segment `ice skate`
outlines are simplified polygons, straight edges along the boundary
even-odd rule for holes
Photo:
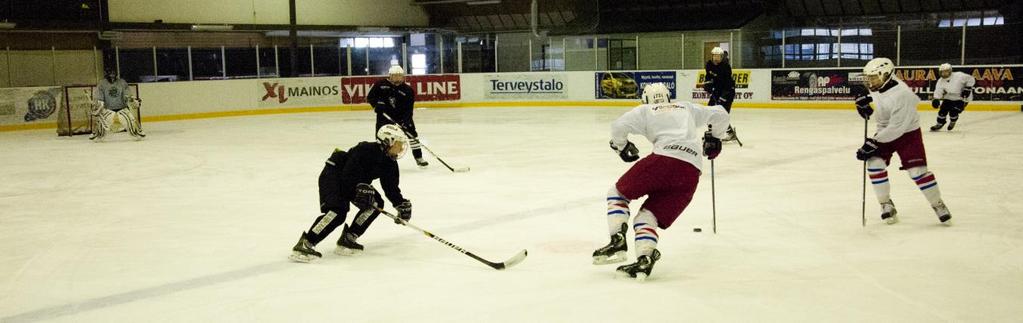
[[[952,131],[956,124],[956,121],[951,121],[948,126],[947,129],[948,131]]]
[[[893,202],[890,200],[887,202],[881,203],[882,211],[881,218],[885,223],[890,225],[895,224],[899,222],[897,215],[897,211],[894,206]]]
[[[936,205],[932,206],[940,222],[945,225],[951,225],[951,215],[948,209],[943,202],[944,201],[939,201]]]
[[[428,166],[429,164],[424,158],[420,157],[416,158],[415,159],[415,160],[417,164],[420,168],[424,168]]]
[[[615,234],[611,235],[609,244],[603,247],[598,249],[593,252],[593,265],[599,265],[617,263],[625,261],[628,248],[625,239],[625,235],[627,228],[627,224],[622,224],[621,229]]]
[[[625,276],[636,279],[638,281],[644,281],[650,274],[655,263],[660,257],[660,253],[658,250],[654,249],[651,255],[647,256],[648,255],[639,256],[636,262],[628,265],[624,265],[617,268],[617,273],[621,276]]]
[[[350,232],[350,227],[346,224],[342,231],[341,237],[338,241],[334,252],[338,255],[349,256],[360,255],[364,250],[364,246],[356,242],[358,236]]]
[[[740,145],[741,148],[743,145],[741,141],[737,136],[737,134],[735,128],[731,126],[730,125],[727,131],[727,137],[721,141],[724,141],[722,142],[734,141]]]
[[[930,131],[935,132],[939,131],[943,128],[945,124],[943,123],[939,123],[935,125],[931,127],[930,126]],[[954,128],[954,122],[953,125],[950,125],[949,129],[950,131],[953,126]]]
[[[297,262],[308,263],[314,260],[321,258],[322,254],[318,252],[314,249],[315,246],[308,241],[305,237],[305,232],[293,248],[293,253],[288,258]]]

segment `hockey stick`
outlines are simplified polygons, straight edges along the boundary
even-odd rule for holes
[[[863,162],[863,175],[862,184],[861,207],[861,226],[865,227],[866,220],[865,213],[865,199],[866,193],[867,171],[867,162],[865,159]],[[866,141],[868,129],[868,120],[870,119],[864,118],[864,137]]]
[[[467,172],[470,170],[469,167],[454,168],[447,163],[439,156],[424,144],[420,142],[420,146],[426,150],[452,172]],[[394,124],[398,126],[408,137],[412,137],[406,129],[400,124],[394,121],[390,116],[385,113],[381,113],[382,115]],[[416,138],[418,139],[418,135]]]
[[[717,232],[716,227],[716,205],[715,182],[714,160],[711,158],[711,172],[712,194],[712,229],[714,234],[718,233]]]
[[[422,233],[428,237],[448,246],[464,254],[497,270],[502,270],[515,265],[523,261],[528,254],[527,250],[523,250],[514,256],[503,262],[497,263],[486,260],[446,240],[412,224],[407,221],[400,219],[395,215],[378,207],[374,206],[376,210],[396,221],[400,221],[401,224],[405,226],[413,229]]]

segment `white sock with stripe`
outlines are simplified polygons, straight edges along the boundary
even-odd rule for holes
[[[612,186],[607,195],[607,218],[609,233],[609,235],[613,235],[617,233],[621,230],[623,224],[627,223],[630,215],[629,205],[630,201],[621,195],[618,191],[615,186]]]
[[[884,203],[890,201],[890,184],[884,160],[877,158],[870,158],[867,163],[867,172],[878,199],[879,203]]]
[[[919,167],[915,167],[908,170],[909,174],[930,204],[934,206],[941,202],[941,195],[934,174],[928,171],[926,166],[921,166]]]
[[[658,222],[655,216],[649,210],[641,209],[635,218],[633,226],[635,234],[635,238],[636,254],[637,258],[644,255],[650,256],[656,248],[657,246],[659,236],[656,231],[658,227]]]

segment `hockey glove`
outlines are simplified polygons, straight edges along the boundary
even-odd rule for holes
[[[867,119],[872,115],[873,109],[869,106],[872,101],[872,97],[868,96],[860,96],[855,99],[856,108],[858,113],[862,118]]]
[[[874,156],[877,152],[878,146],[878,142],[873,139],[867,139],[861,148],[856,151],[856,157],[858,160],[865,161],[870,158]]]
[[[933,99],[931,105],[933,106],[931,107],[935,109],[939,108],[941,101],[938,99]]]
[[[610,142],[610,147],[618,153],[621,159],[625,162],[633,162],[639,159],[638,150],[633,143],[627,141],[626,145],[620,149],[614,145],[613,141]]]
[[[965,100],[973,93],[973,91],[972,87],[965,87],[962,92],[961,95],[962,99]]]
[[[371,208],[375,205],[375,198],[378,193],[370,184],[364,183],[360,183],[356,185],[355,192],[355,196],[352,202],[354,204],[360,209],[364,209]]]
[[[716,158],[720,153],[722,149],[722,141],[717,138],[712,136],[711,131],[708,130],[704,135],[703,141],[703,145],[704,155],[708,157],[708,159],[712,160]]]
[[[706,79],[704,83],[703,84],[703,89],[704,91],[709,93],[713,91],[713,80],[711,79]]]
[[[404,224],[402,223],[410,221],[412,214],[412,206],[410,201],[406,199],[399,204],[395,206],[395,207],[398,212],[398,219],[394,220],[396,224]]]

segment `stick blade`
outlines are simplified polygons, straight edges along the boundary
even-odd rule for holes
[[[470,168],[468,167],[463,167],[461,168],[454,168],[453,171],[459,173],[469,172]]]
[[[517,254],[504,262],[499,264],[499,268],[495,269],[501,270],[506,269],[512,266],[516,265],[521,262],[526,258],[528,254],[527,250],[522,250]]]

